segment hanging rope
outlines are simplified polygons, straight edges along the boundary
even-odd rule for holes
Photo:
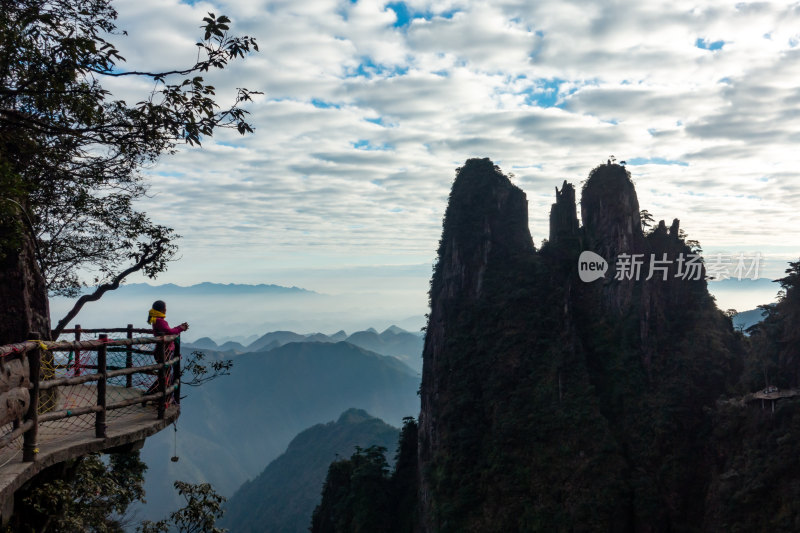
[[[178,462],[179,458],[177,454],[177,421],[175,421],[174,423],[173,421],[174,433],[174,452],[172,458],[171,456],[171,461],[174,462]]]

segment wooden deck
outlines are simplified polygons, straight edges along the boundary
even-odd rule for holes
[[[14,493],[25,483],[45,468],[89,453],[105,451],[126,446],[135,449],[140,447],[146,437],[152,435],[165,428],[179,417],[179,407],[174,405],[167,408],[163,419],[158,419],[155,405],[149,404],[144,407],[139,404],[107,412],[107,438],[95,437],[94,413],[41,423],[38,434],[38,453],[34,462],[22,462],[22,437],[0,450],[0,513],[5,523],[13,509]],[[59,390],[59,402],[55,409],[67,409],[94,404],[97,388],[93,385],[76,385]],[[107,394],[121,400],[143,395],[141,390],[109,385]]]

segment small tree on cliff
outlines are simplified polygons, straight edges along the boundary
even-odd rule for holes
[[[0,0],[0,301],[0,344],[23,339],[29,330],[46,337],[50,332],[47,293],[75,295],[82,284],[79,271],[96,272],[97,291],[77,301],[72,317],[86,301],[99,299],[105,291],[114,289],[131,272],[142,271],[151,278],[163,271],[176,250],[173,230],[153,223],[144,213],[136,211],[132,204],[148,190],[138,170],[164,153],[173,153],[179,143],[197,144],[217,128],[235,128],[242,134],[253,131],[240,104],[251,99],[252,92],[239,88],[232,105],[221,109],[214,100],[215,90],[197,74],[222,67],[258,48],[253,38],[228,36],[229,18],[210,14],[203,20],[204,37],[198,43],[198,58],[194,65],[166,72],[124,71],[119,66],[125,59],[108,39],[119,34],[114,22],[117,15],[109,0]],[[133,105],[114,99],[101,83],[104,78],[128,76],[151,80],[154,86],[148,97]],[[62,319],[57,331],[67,322]]]
[[[641,210],[640,213],[641,224],[645,232],[649,228],[654,225],[654,219],[648,210]]]

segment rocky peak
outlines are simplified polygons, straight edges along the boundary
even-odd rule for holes
[[[583,188],[581,200],[581,215],[586,248],[600,254],[609,263],[609,271],[602,283],[602,301],[606,310],[622,314],[628,312],[631,306],[636,278],[641,276],[642,265],[640,273],[631,268],[629,279],[614,279],[618,262],[622,254],[646,254],[646,245],[642,228],[639,204],[634,185],[626,168],[616,164],[607,164],[596,167],[590,174]]]
[[[549,242],[553,244],[558,244],[565,241],[578,238],[579,232],[579,228],[577,216],[575,190],[574,186],[565,180],[560,191],[556,186],[555,192],[556,194],[556,202],[552,205],[550,213],[550,223]]]
[[[666,225],[664,220],[660,220],[658,224],[654,230],[654,232],[659,234],[662,235],[667,235],[667,230]]]
[[[421,409],[419,420],[419,459],[425,465],[440,446],[440,434],[437,430],[439,416],[451,397],[454,384],[450,382],[449,371],[454,365],[452,350],[447,351],[445,339],[457,329],[455,323],[459,314],[465,309],[471,308],[483,297],[482,288],[487,268],[502,263],[511,256],[527,253],[533,254],[534,248],[528,225],[527,196],[506,177],[490,159],[469,159],[457,172],[446,210],[438,253],[438,259],[431,283],[430,298],[431,306],[423,353],[423,373],[420,391]],[[424,477],[420,490],[423,523],[430,519],[430,486]],[[428,523],[427,529],[434,530]]]
[[[478,297],[481,290],[482,280],[490,255],[500,256],[534,250],[528,226],[527,198],[525,194],[508,179],[490,159],[468,159],[464,166],[459,169],[451,192],[443,226],[443,232],[438,255],[439,259],[435,270],[431,291],[431,300],[466,297]]]
[[[584,186],[581,199],[581,216],[589,247],[609,261],[621,253],[633,253],[641,250],[643,238],[638,198],[628,170],[619,165],[611,164],[597,167],[593,170]]]
[[[350,408],[341,414],[337,422],[339,424],[355,424],[374,418],[368,414],[365,410],[356,408]]]
[[[672,223],[669,230],[669,235],[673,237],[674,238],[678,238],[679,236],[680,227],[680,223],[679,219],[675,218]]]
[[[705,490],[714,474],[703,452],[709,432],[707,411],[737,378],[738,342],[728,321],[718,312],[702,278],[692,282],[678,276],[678,257],[691,251],[681,237],[677,219],[669,227],[663,221],[644,236],[637,194],[626,168],[611,163],[594,168],[581,193],[582,228],[577,221],[574,187],[564,182],[550,211],[550,244],[534,252],[527,225],[526,198],[488,159],[470,160],[458,171],[446,213],[438,261],[431,285],[431,311],[425,340],[418,441],[419,514],[421,531],[498,531],[586,529],[590,523],[596,530],[664,532],[703,522]],[[585,283],[577,279],[577,253],[591,249],[610,264],[605,278]],[[628,279],[615,279],[622,254],[636,255],[640,270]],[[651,254],[662,262],[658,270],[651,269]],[[665,464],[672,465],[669,479],[663,478]]]

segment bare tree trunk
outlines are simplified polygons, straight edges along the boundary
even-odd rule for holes
[[[40,339],[50,340],[50,325],[49,306],[45,281],[41,273],[36,258],[33,237],[26,227],[21,232],[17,245],[3,251],[4,255],[0,261],[0,345],[26,340],[29,331],[39,332]],[[11,229],[8,224],[0,224],[2,230],[7,231]]]

